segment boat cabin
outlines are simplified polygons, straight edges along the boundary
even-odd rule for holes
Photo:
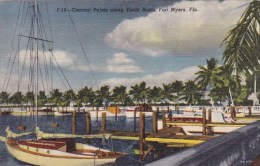
[[[55,138],[53,139],[45,139],[33,140],[19,141],[20,145],[22,145],[37,148],[47,149],[58,150],[64,152],[71,152],[76,150],[75,143],[74,139],[68,138]]]

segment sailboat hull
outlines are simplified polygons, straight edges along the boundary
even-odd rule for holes
[[[117,157],[109,158],[99,158],[96,156],[86,156],[84,157],[76,154],[72,155],[68,153],[55,150],[42,149],[38,148],[34,148],[30,147],[30,150],[27,150],[26,147],[22,147],[16,144],[14,144],[7,140],[6,142],[6,146],[10,154],[18,160],[29,164],[45,166],[67,166],[65,165],[74,166],[84,166],[89,165],[87,166],[101,165],[110,163],[115,162],[116,158]]]

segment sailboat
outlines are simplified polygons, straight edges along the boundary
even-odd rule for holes
[[[36,0],[33,2],[23,2],[25,3],[29,3],[28,7],[32,10],[32,21],[31,32],[28,36],[24,35],[19,36],[25,37],[32,41],[32,40],[37,43],[31,46],[35,47],[34,48],[33,53],[35,57],[35,68],[34,66],[36,77],[36,91],[35,99],[36,115],[36,128],[35,132],[29,133],[31,132],[18,134],[14,133],[7,127],[6,131],[7,135],[6,138],[1,137],[1,140],[4,140],[6,147],[11,155],[15,158],[23,162],[34,165],[40,165],[55,166],[60,165],[81,166],[100,165],[115,162],[116,158],[125,154],[118,152],[114,152],[89,145],[75,142],[75,138],[85,136],[81,136],[70,134],[51,134],[44,137],[44,133],[39,130],[38,119],[38,105],[39,63],[39,55],[38,50],[39,44],[45,41],[49,42],[48,40],[41,38],[44,36],[39,36],[39,27],[40,16],[38,4]],[[36,139],[20,139],[23,135],[36,134]]]

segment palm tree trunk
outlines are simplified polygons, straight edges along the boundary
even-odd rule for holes
[[[254,103],[252,104],[256,105],[257,99],[256,86],[257,83],[256,78],[256,74],[254,74],[254,95],[255,99],[254,97]]]
[[[214,103],[211,95],[210,98],[212,107],[214,107]]]
[[[234,106],[234,104],[232,96],[230,86],[229,88],[229,93],[231,101],[231,106]]]

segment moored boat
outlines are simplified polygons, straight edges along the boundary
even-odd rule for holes
[[[0,115],[10,115],[11,113],[11,111],[5,111],[7,110],[3,111],[0,111]]]
[[[53,139],[26,140],[22,140],[22,141],[10,138],[8,138],[6,142],[6,146],[10,154],[19,160],[30,164],[37,165],[55,166],[62,165],[66,165],[68,164],[74,166],[81,166],[86,165],[90,166],[107,164],[115,161],[117,157],[122,156],[122,153],[111,152],[107,150],[98,148],[93,146],[77,143],[72,139],[65,138]]]
[[[137,119],[140,115],[140,113],[144,113],[146,117],[152,116],[153,114],[153,112],[152,107],[151,107],[147,105],[142,105],[131,109],[127,109],[125,110],[125,114],[127,118],[132,118],[137,117]]]

